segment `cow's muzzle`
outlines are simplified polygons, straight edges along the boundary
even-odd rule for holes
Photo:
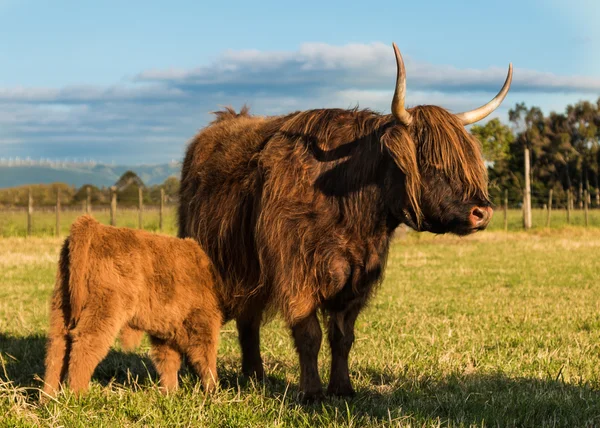
[[[469,221],[473,229],[480,230],[485,229],[488,225],[492,218],[493,214],[493,209],[490,207],[478,207],[476,206],[471,209],[469,216]]]

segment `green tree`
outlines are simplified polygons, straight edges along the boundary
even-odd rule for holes
[[[137,206],[139,201],[138,188],[146,189],[143,182],[135,172],[131,171],[126,171],[115,184],[117,188],[118,205],[131,206]],[[144,192],[143,199],[145,203],[149,201],[149,197],[148,192]]]
[[[481,142],[483,151],[483,156],[486,161],[490,163],[496,163],[504,160],[509,156],[510,145],[516,140],[511,128],[501,123],[499,119],[496,118],[489,121],[484,125],[473,125],[470,132]]]
[[[509,197],[512,201],[520,197],[520,191],[514,177],[510,170],[510,165],[511,147],[515,140],[514,134],[510,128],[502,123],[499,119],[492,119],[484,125],[475,125],[471,127],[471,133],[482,143],[483,156],[488,165],[488,172],[490,181],[489,190],[492,201],[498,205],[502,205],[504,190],[508,189],[510,194]]]
[[[170,199],[174,199],[178,197],[180,185],[180,183],[179,179],[175,176],[171,176],[166,179],[162,185],[165,191],[165,195],[169,197]]]

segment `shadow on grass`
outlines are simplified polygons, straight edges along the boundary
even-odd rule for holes
[[[0,363],[0,380],[4,382],[11,382],[14,386],[33,389],[41,387],[44,373],[44,364],[46,340],[46,335],[35,335],[24,337],[16,337],[0,333],[0,355],[2,359]],[[112,382],[127,385],[136,384],[145,384],[150,379],[157,380],[157,375],[150,359],[138,353],[132,353],[111,349],[106,358],[99,364],[94,373],[93,379],[105,386]],[[28,395],[37,396],[33,392]]]
[[[369,368],[359,368],[353,377],[361,377],[361,387],[357,389],[355,398],[326,397],[323,401],[311,404],[301,404],[298,385],[290,385],[281,377],[268,375],[264,382],[257,383],[243,378],[234,370],[220,371],[221,383],[224,387],[245,390],[251,393],[259,389],[267,398],[284,401],[288,410],[300,409],[311,417],[311,421],[329,422],[340,417],[350,424],[359,425],[368,423],[383,424],[416,424],[412,421],[428,421],[443,425],[516,426],[600,426],[600,392],[586,384],[576,385],[554,380],[519,377],[509,377],[502,373],[468,374],[458,374],[441,377],[426,377],[414,378]],[[364,386],[366,378],[369,386]]]
[[[225,369],[220,366],[220,382],[224,389],[239,389],[243,392],[264,394],[266,399],[285,400],[286,409],[305,412],[315,420],[330,420],[331,415],[346,415],[356,421],[391,422],[434,420],[441,424],[520,426],[600,426],[600,392],[585,384],[575,385],[553,380],[508,377],[503,374],[458,374],[441,377],[425,377],[413,378],[371,368],[357,368],[354,375],[361,378],[360,387],[353,399],[327,398],[322,402],[309,405],[300,405],[298,385],[288,385],[285,380],[277,376],[268,376],[263,383],[244,378],[229,363]],[[34,401],[44,370],[45,336],[14,337],[0,333],[0,380],[12,382],[17,387],[32,388],[28,398]],[[94,379],[101,384],[144,385],[157,381],[157,375],[149,359],[137,353],[127,353],[113,349],[95,370]],[[182,377],[190,371],[183,368]]]

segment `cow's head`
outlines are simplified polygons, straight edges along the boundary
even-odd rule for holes
[[[488,180],[479,142],[464,127],[483,119],[498,107],[508,92],[512,78],[512,63],[509,67],[508,75],[502,89],[494,99],[478,109],[458,114],[453,114],[438,106],[425,105],[406,109],[404,103],[406,87],[405,69],[400,52],[394,43],[398,72],[395,92],[392,104],[392,111],[396,124],[388,128],[381,139],[404,174],[405,180],[403,188],[406,193],[398,214],[408,225],[418,230],[439,233],[452,233],[464,235],[485,229],[490,222],[493,212],[488,196]]]

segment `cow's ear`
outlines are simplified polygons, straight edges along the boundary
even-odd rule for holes
[[[405,186],[408,202],[411,206],[418,219],[421,217],[420,201],[421,183],[421,177],[417,161],[417,153],[416,144],[407,130],[401,126],[390,126],[381,137],[381,142],[384,147],[388,151],[398,168],[402,171],[405,176]]]

